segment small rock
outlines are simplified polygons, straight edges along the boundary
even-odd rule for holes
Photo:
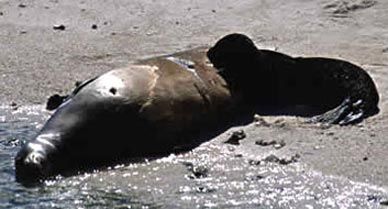
[[[182,164],[186,166],[187,168],[192,174],[187,177],[191,179],[199,178],[203,178],[208,176],[209,169],[206,166],[202,165],[195,165],[191,162],[183,162]]]
[[[133,29],[138,29],[140,27],[136,26],[133,26]]]
[[[380,201],[380,205],[384,206],[388,206],[388,200],[382,200],[384,201]]]
[[[216,10],[214,9],[210,11],[214,12],[212,13],[216,13]]]
[[[179,21],[176,21],[175,24],[178,25],[180,24]]]
[[[261,163],[261,161],[259,160],[252,160],[252,159],[248,161],[248,164],[251,165],[260,165]]]
[[[215,188],[211,188],[203,186],[199,186],[196,188],[196,192],[199,193],[211,193],[216,191],[216,190]]]
[[[289,158],[280,158],[275,155],[272,154],[263,159],[263,161],[268,162],[274,163],[278,163],[282,165],[287,165],[292,163],[297,162],[300,157],[299,153],[292,156]]]
[[[275,145],[277,142],[275,140],[267,141],[266,141],[262,139],[260,140],[255,141],[256,146],[257,145],[264,146]]]
[[[113,36],[117,34],[116,32],[112,32],[111,35]]]
[[[245,132],[242,130],[237,131],[233,132],[230,138],[226,141],[224,143],[232,144],[235,145],[239,145],[240,143],[238,142],[246,137],[246,136]]]
[[[387,53],[388,51],[388,46],[386,49],[385,47],[382,51],[383,53]]]
[[[7,141],[6,140],[6,144],[9,146],[14,147],[20,146],[23,142],[20,140],[16,138],[11,138]]]
[[[243,157],[243,155],[241,154],[237,154],[235,155],[234,156],[234,157],[239,158]]]
[[[298,154],[296,154],[294,155],[289,158],[284,158],[280,159],[279,163],[283,165],[287,165],[292,163],[297,162],[300,157],[300,155]]]
[[[66,27],[62,24],[58,25],[54,25],[53,28],[55,30],[62,30],[62,31],[66,29]]]
[[[106,21],[102,24],[104,25],[108,25],[108,22]]]
[[[284,141],[280,141],[280,142],[273,145],[274,148],[276,149],[280,149],[286,145],[286,143]]]
[[[263,159],[263,161],[268,162],[277,163],[281,160],[275,155],[272,154]]]
[[[269,127],[270,125],[268,122],[263,119],[260,115],[256,114],[254,116],[254,121],[256,126],[260,126]]]
[[[22,3],[17,6],[20,8],[24,8],[28,6],[26,4],[22,4]]]
[[[95,24],[94,23],[91,27],[93,30],[94,28],[94,30],[98,28],[99,27]]]
[[[250,181],[257,181],[262,179],[266,177],[265,176],[261,174],[256,174],[258,175],[249,175],[245,177],[245,180]]]
[[[367,161],[368,159],[368,157],[364,157],[363,160],[363,161]]]
[[[3,16],[5,14],[2,12],[0,12],[0,16]]]
[[[10,106],[12,107],[16,107],[17,105],[17,103],[13,102],[11,102]]]
[[[26,34],[28,32],[26,31],[20,31],[20,34]]]

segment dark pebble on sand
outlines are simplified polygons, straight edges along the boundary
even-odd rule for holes
[[[214,12],[212,13],[216,13],[216,10],[214,9],[210,11]]]
[[[388,200],[383,200],[385,201],[381,201],[380,204],[380,205],[384,206],[388,206]]]
[[[386,49],[385,47],[382,51],[383,53],[387,53],[388,51],[388,46]]]
[[[368,157],[364,157],[363,160],[363,161],[367,161],[368,159]]]
[[[0,12],[0,16],[3,16],[5,14],[2,12]]]
[[[11,102],[10,106],[12,107],[16,107],[17,105],[17,103],[13,102]]]
[[[54,25],[53,28],[55,30],[64,30],[67,28],[62,24],[58,25]]]
[[[235,145],[239,145],[240,143],[238,142],[246,137],[246,136],[245,132],[242,130],[238,130],[240,131],[234,131],[228,140],[223,143],[226,143]]]
[[[94,30],[98,28],[99,27],[95,24],[94,23],[91,27],[93,30],[94,28]]]
[[[257,181],[262,179],[266,177],[260,174],[257,175],[249,176],[248,176],[244,179],[247,181]]]
[[[20,8],[24,8],[28,6],[25,4],[19,4],[18,7]]]
[[[264,146],[275,145],[276,143],[276,141],[274,140],[270,141],[266,141],[262,139],[260,140],[255,141],[256,146],[257,145]]]
[[[187,177],[190,179],[194,179],[206,177],[208,176],[208,173],[209,171],[207,167],[203,165],[194,165],[193,163],[189,162],[183,162],[183,166],[184,164],[187,168],[192,174],[191,174]]]

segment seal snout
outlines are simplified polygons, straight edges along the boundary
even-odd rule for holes
[[[23,157],[24,156],[18,156],[15,162],[16,176],[16,180],[19,182],[36,182],[40,180],[40,179],[44,177],[43,167],[44,163],[44,158],[41,154],[34,152],[32,152]]]
[[[31,143],[29,143],[20,151],[16,157],[15,162],[15,172],[17,181],[23,183],[33,183],[38,182],[48,176],[50,171],[48,164],[47,158],[42,150],[34,149],[38,145]]]

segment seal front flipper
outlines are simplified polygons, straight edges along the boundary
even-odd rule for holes
[[[82,82],[76,82],[75,86],[76,86],[75,88],[70,95],[66,95],[62,96],[58,94],[55,94],[49,97],[46,103],[46,109],[49,110],[54,110],[58,108],[59,106],[77,93],[84,87],[88,84],[96,79],[98,77],[94,77],[94,78],[86,80]]]

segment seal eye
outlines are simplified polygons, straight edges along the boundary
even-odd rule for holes
[[[117,89],[113,87],[111,88],[110,88],[109,92],[113,94],[114,96],[116,94],[117,90]]]

